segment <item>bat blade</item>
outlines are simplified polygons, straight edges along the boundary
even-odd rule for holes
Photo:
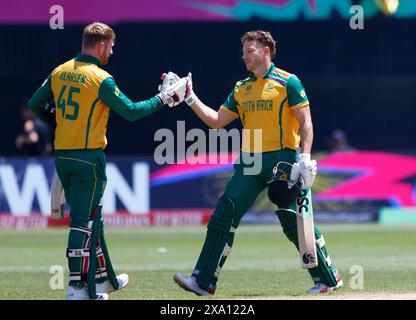
[[[302,268],[306,268],[307,269],[317,267],[318,263],[315,239],[314,223],[313,216],[313,211],[311,197],[311,193],[310,189],[305,189],[300,192],[297,198],[296,205],[297,215],[297,230],[299,246],[299,251],[301,263]]]

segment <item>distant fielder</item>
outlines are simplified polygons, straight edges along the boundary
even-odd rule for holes
[[[147,116],[161,109],[163,105],[174,106],[180,103],[185,96],[186,80],[179,80],[172,86],[168,86],[169,77],[163,82],[160,93],[150,99],[134,103],[120,91],[111,75],[100,67],[107,64],[115,41],[115,32],[108,26],[101,23],[94,23],[85,27],[83,34],[82,52],[75,58],[55,68],[30,100],[29,107],[43,120],[55,128],[55,166],[64,190],[66,199],[70,207],[70,229],[66,253],[70,272],[66,299],[77,300],[91,299],[104,300],[108,299],[108,293],[123,288],[129,281],[128,274],[121,274],[116,277],[111,263],[105,240],[100,201],[106,187],[106,161],[103,149],[107,146],[106,132],[109,113],[113,111],[129,121],[133,121]],[[51,199],[56,205],[54,214],[58,215],[62,211],[59,207],[65,201],[61,195],[60,183],[55,179],[53,189],[55,193]],[[45,107],[53,99],[57,112],[51,113]]]
[[[312,244],[313,252],[302,254],[302,265],[307,268],[315,285],[306,292],[315,294],[329,292],[339,288],[343,285],[340,275],[332,264],[321,233],[313,224],[310,192],[316,173],[316,163],[310,156],[313,137],[313,129],[308,98],[301,82],[297,76],[278,68],[271,62],[275,55],[276,45],[270,33],[261,30],[248,32],[242,37],[243,51],[243,59],[250,76],[238,82],[217,112],[203,103],[196,96],[189,81],[185,101],[192,109],[210,128],[221,129],[239,117],[245,129],[250,129],[250,137],[243,135],[242,154],[259,152],[257,148],[261,146],[262,169],[258,175],[245,175],[243,169],[248,166],[242,161],[234,163],[235,172],[228,183],[208,224],[206,238],[198,260],[191,276],[186,276],[180,273],[174,274],[174,281],[184,289],[201,296],[214,294],[219,274],[233,245],[234,235],[242,217],[255,201],[260,192],[269,185],[269,198],[279,206],[276,214],[280,221],[285,235],[299,249],[298,228],[299,224],[302,229],[299,235],[306,238],[301,245],[302,249],[310,249]],[[256,145],[254,141],[254,129],[262,129],[262,142]],[[300,147],[300,155],[296,153]],[[191,79],[191,74],[186,78]]]

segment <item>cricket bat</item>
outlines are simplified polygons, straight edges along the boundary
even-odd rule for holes
[[[64,211],[65,201],[65,195],[64,190],[56,170],[55,169],[54,175],[52,180],[51,191],[51,217],[54,219],[60,219],[64,217],[65,209]]]
[[[317,267],[318,263],[316,247],[314,226],[313,213],[312,203],[311,196],[311,190],[308,188],[300,191],[296,201],[297,219],[297,229],[299,248],[300,258],[302,267],[307,269]]]

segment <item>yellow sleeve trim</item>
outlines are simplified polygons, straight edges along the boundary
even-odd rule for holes
[[[220,108],[221,109],[223,109],[227,111],[235,116],[235,118],[239,118],[239,114],[234,112],[234,111],[229,110],[229,109],[222,105]]]
[[[307,101],[302,103],[301,103],[294,106],[291,106],[290,109],[297,109],[302,107],[309,106],[309,101]]]

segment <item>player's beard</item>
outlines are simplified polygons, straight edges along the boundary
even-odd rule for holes
[[[110,55],[108,56],[107,56],[104,54],[103,54],[100,60],[101,65],[106,65],[108,64]]]
[[[253,72],[261,65],[263,61],[260,59],[259,58],[255,59],[254,58],[249,61],[250,62],[245,63],[246,69],[251,72]]]
[[[251,70],[252,66],[251,64],[251,66],[247,63],[245,63],[246,69],[249,71],[253,71]]]
[[[255,72],[257,69],[262,67],[266,62],[264,59],[260,58],[253,58],[249,63],[245,63],[245,64],[247,71],[251,72]]]
[[[100,61],[101,65],[104,66],[107,64],[108,64],[109,55],[108,58],[105,54],[105,52],[102,56],[101,54]]]
[[[246,64],[246,67],[247,71],[252,72],[254,72],[256,70],[256,66],[252,61],[250,64]]]

